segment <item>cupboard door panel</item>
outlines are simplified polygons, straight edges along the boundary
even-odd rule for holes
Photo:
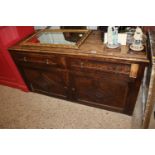
[[[91,75],[93,74],[79,72],[73,73],[72,71],[71,75],[72,87],[73,94],[73,98],[78,101],[94,104],[99,105],[97,106],[109,107],[118,111],[123,111],[125,107],[126,102],[126,98],[128,90],[128,83],[124,81],[123,81],[118,78],[117,81],[113,81],[109,78],[107,77],[113,76],[109,74],[106,77],[99,74],[94,74],[94,76]]]
[[[26,68],[26,66],[23,70],[25,78],[27,82],[30,87],[31,90],[37,92],[44,93],[48,95],[57,96],[57,97],[66,98],[67,96],[67,92],[66,79],[66,75],[65,71],[59,70],[54,69],[49,71],[43,70],[39,70],[31,68]]]

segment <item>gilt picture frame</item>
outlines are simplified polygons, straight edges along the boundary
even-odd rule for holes
[[[42,29],[32,35],[22,42],[20,44],[23,46],[31,46],[44,47],[48,47],[55,48],[53,47],[62,48],[66,48],[79,49],[80,45],[81,46],[92,31],[91,30],[83,29]]]

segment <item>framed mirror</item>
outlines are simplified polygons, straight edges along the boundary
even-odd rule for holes
[[[50,47],[69,48],[78,49],[83,42],[84,42],[91,32],[91,30],[83,29],[43,29],[34,34],[25,40],[26,41],[21,42],[21,45],[27,46],[31,46]]]

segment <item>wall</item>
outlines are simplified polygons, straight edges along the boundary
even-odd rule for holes
[[[6,85],[12,87],[19,88],[25,91],[28,91],[28,89],[23,80],[17,68],[8,51],[8,48],[13,45],[15,44],[22,39],[26,37],[34,32],[34,28],[31,26],[2,26],[4,27],[0,27],[0,84]]]
[[[43,29],[47,27],[48,26],[34,26],[34,29],[37,29],[35,30],[39,29]],[[88,29],[96,30],[97,28],[97,26],[87,26],[87,30]],[[52,26],[51,29],[59,29],[61,27],[59,26]]]

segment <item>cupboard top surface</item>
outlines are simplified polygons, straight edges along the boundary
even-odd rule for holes
[[[68,55],[72,55],[77,56],[75,55],[82,56],[86,56],[100,58],[122,60],[138,62],[142,62],[147,63],[149,62],[147,54],[148,51],[141,51],[139,52],[131,51],[128,46],[122,46],[119,48],[115,49],[111,49],[107,48],[105,44],[103,42],[101,36],[101,31],[92,31],[92,32],[84,42],[79,48],[80,49],[72,49],[68,48],[52,47],[30,46],[26,46],[22,45],[23,41],[20,42],[10,48],[9,49],[9,50],[14,51],[27,52],[52,53]]]

